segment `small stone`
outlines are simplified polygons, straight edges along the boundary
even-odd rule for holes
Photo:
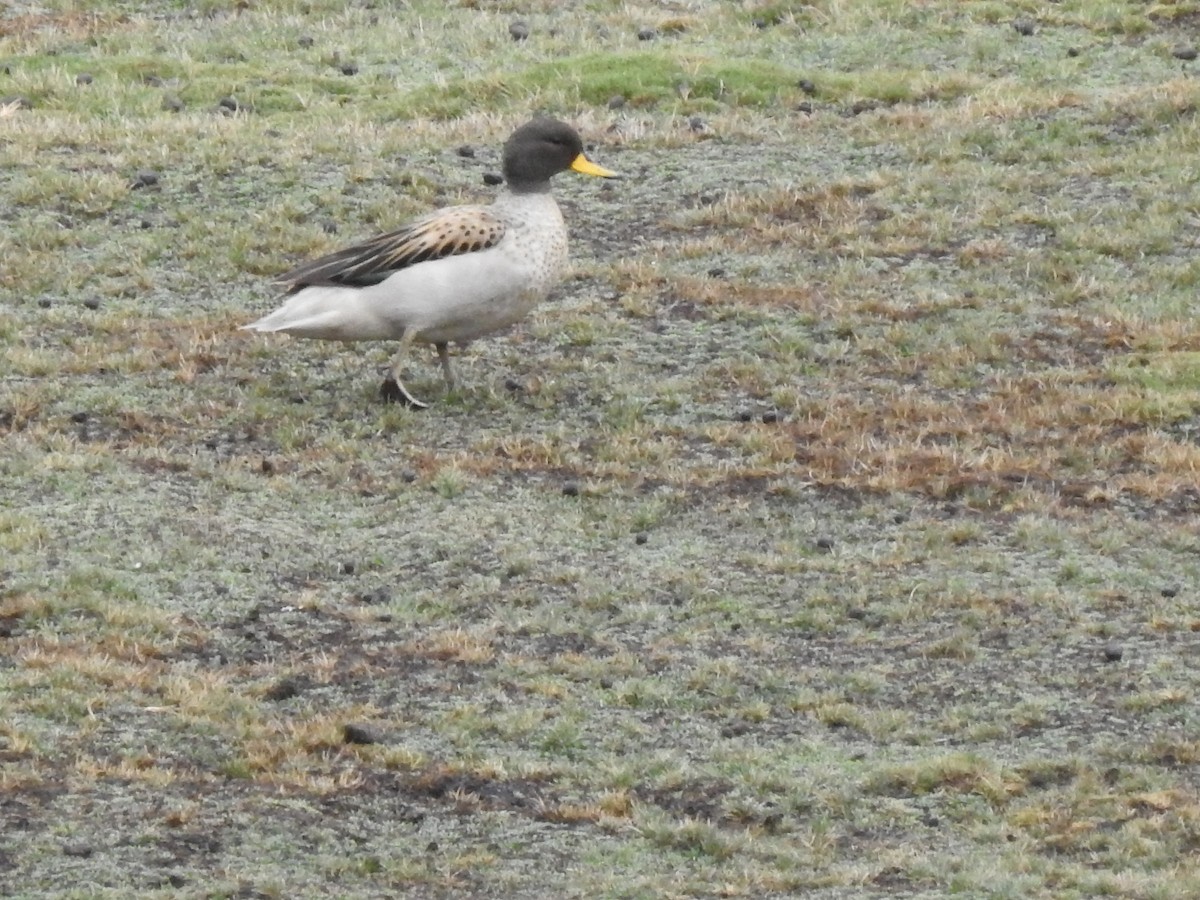
[[[1176,597],[1179,592],[1179,588],[1176,586],[1169,586],[1161,589],[1160,593],[1163,598],[1171,599]]]
[[[43,297],[38,299],[38,307],[45,309],[52,307],[52,303],[51,298]]]
[[[416,472],[412,470],[404,470],[401,474],[401,480],[405,483],[411,484],[417,480],[418,476]]]
[[[300,36],[297,40],[297,44],[302,48],[308,48],[314,46],[314,38],[310,35],[305,34]]]
[[[67,856],[81,858],[87,858],[92,856],[95,849],[92,845],[82,841],[74,841],[62,845],[62,853]]]
[[[181,98],[173,94],[168,94],[163,96],[162,105],[162,109],[172,112],[181,112],[185,106]]]
[[[725,739],[735,738],[744,735],[750,731],[749,726],[744,722],[735,722],[722,726],[720,732],[720,736]]]
[[[1036,30],[1036,25],[1031,19],[1025,18],[1019,18],[1013,21],[1012,26],[1017,33],[1023,36],[1032,36]]]
[[[762,413],[761,420],[764,424],[774,424],[780,421],[781,416],[777,410],[769,410]]]
[[[351,575],[354,573],[356,566],[355,562],[347,560],[339,564],[339,573],[342,574]]]
[[[383,736],[375,729],[365,725],[351,723],[343,726],[343,743],[364,745],[383,743]]]
[[[222,97],[218,102],[218,108],[233,113],[238,111],[242,108],[237,99],[231,96]]]
[[[307,679],[301,677],[287,676],[280,679],[264,692],[264,699],[275,702],[289,699],[298,695],[308,687]]]
[[[518,379],[511,377],[507,377],[504,382],[504,386],[506,390],[512,393],[522,392],[524,388],[523,384]]]
[[[1074,47],[1072,47],[1067,49],[1067,56],[1070,58],[1075,58],[1081,55],[1081,49]]]
[[[1123,649],[1119,644],[1113,643],[1108,643],[1103,650],[1103,656],[1106,662],[1119,662],[1123,657]]]
[[[645,532],[640,532],[635,535],[635,543],[638,545],[645,545],[648,541],[648,534]]]
[[[808,79],[802,79],[797,82],[797,87],[803,92],[808,95],[813,95],[817,92],[817,88],[814,82]]]
[[[828,537],[820,537],[814,542],[814,546],[818,549],[824,552],[830,552],[833,550],[835,543],[833,539]]]
[[[153,223],[148,219],[142,219],[139,221],[139,225],[138,227],[142,230],[148,230],[153,227]]]
[[[715,278],[722,278],[727,274],[727,270],[723,267],[718,266],[708,269],[706,273],[708,277]]]
[[[650,41],[656,39],[659,33],[654,28],[646,26],[642,26],[637,33],[637,37],[639,41]]]
[[[508,29],[510,35],[514,41],[524,41],[530,36],[530,29],[528,24],[523,21],[516,21],[511,23]]]
[[[97,310],[100,306],[100,299],[92,297],[84,300],[83,305],[90,310]]]
[[[391,602],[391,594],[386,590],[381,588],[374,591],[367,592],[359,595],[357,599],[362,603],[372,605],[383,605]]]
[[[155,186],[159,181],[159,176],[156,171],[148,169],[144,169],[138,171],[130,185],[130,189],[138,189]]]
[[[344,76],[353,76],[359,73],[359,68],[357,64],[351,62],[347,62],[340,65],[339,69]]]
[[[87,422],[89,418],[89,413],[85,411],[78,411],[74,413],[73,412],[70,418],[72,423],[79,424]]]
[[[1172,55],[1176,58],[1186,62],[1195,60],[1198,55],[1197,49],[1193,46],[1189,45],[1178,45],[1172,51]]]
[[[491,172],[483,173],[482,179],[485,185],[492,186],[497,186],[503,184],[504,179],[501,175]]]
[[[93,83],[94,77],[89,73],[81,73],[77,75],[75,80],[77,85],[89,85]]]
[[[613,95],[607,102],[607,109],[614,110],[622,108],[627,102],[626,98],[622,95]]]
[[[856,620],[861,620],[866,619],[867,611],[864,607],[853,607],[848,609],[846,614],[849,619]]]
[[[580,486],[578,482],[572,481],[568,481],[562,485],[562,492],[565,496],[574,497],[578,496],[580,493]]]
[[[465,144],[460,146],[456,149],[456,153],[459,157],[471,159],[476,157],[476,152],[474,147]]]
[[[754,417],[753,411],[748,408],[741,408],[736,413],[736,420],[740,422],[747,423],[752,421]]]
[[[814,105],[808,101],[802,101],[794,108],[799,112],[810,115],[814,112]]]

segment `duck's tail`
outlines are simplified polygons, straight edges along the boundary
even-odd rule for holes
[[[280,332],[303,338],[350,341],[386,339],[398,337],[395,331],[366,308],[360,288],[322,285],[303,288],[291,296],[279,309],[251,323],[241,326],[242,330],[267,333]]]

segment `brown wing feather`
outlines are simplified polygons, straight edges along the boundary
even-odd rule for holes
[[[368,286],[382,281],[395,272],[422,262],[486,249],[497,244],[505,234],[505,225],[494,213],[482,206],[464,206],[444,209],[416,219],[402,228],[308,262],[278,277],[276,283],[286,285],[290,293],[313,285]]]

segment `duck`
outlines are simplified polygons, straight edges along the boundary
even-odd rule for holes
[[[526,316],[560,279],[567,262],[567,231],[561,211],[551,193],[550,179],[566,171],[609,179],[621,176],[587,158],[579,133],[564,121],[537,117],[517,128],[502,146],[502,170],[505,186],[491,204],[451,206],[427,213],[390,232],[308,261],[273,280],[286,290],[286,300],[278,309],[240,328],[258,333],[283,333],[302,338],[348,342],[397,340],[399,344],[379,393],[384,400],[423,410],[429,406],[407,390],[400,376],[412,344],[433,344],[448,391],[457,386],[448,348],[507,328]]]

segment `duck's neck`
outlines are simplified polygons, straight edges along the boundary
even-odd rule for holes
[[[509,192],[516,195],[531,194],[544,194],[549,192],[551,188],[549,180],[529,181],[514,180],[510,178],[507,182],[507,188]]]
[[[528,208],[539,208],[545,206],[557,206],[554,196],[550,191],[516,191],[509,189],[504,189],[494,199],[494,205],[504,205]]]

